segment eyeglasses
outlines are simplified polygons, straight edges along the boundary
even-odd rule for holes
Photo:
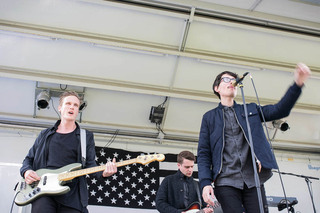
[[[220,81],[225,81],[223,82],[228,83],[232,81],[235,81],[235,78],[223,77],[222,77]]]

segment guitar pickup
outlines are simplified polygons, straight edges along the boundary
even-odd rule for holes
[[[46,185],[47,181],[47,176],[44,176],[43,185]]]

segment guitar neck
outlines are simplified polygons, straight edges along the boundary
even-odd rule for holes
[[[59,174],[58,177],[59,181],[66,181],[71,180],[77,177],[83,176],[89,174],[95,173],[97,172],[104,171],[106,167],[105,165],[101,165],[101,166],[92,167],[90,168],[73,171]],[[132,159],[124,161],[117,162],[115,163],[117,167],[119,167],[135,163],[137,163],[137,159],[135,158],[136,159]]]

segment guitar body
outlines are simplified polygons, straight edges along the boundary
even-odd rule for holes
[[[187,213],[201,213],[204,211],[199,209],[201,209],[201,206],[199,202],[193,202],[193,203],[189,205],[186,209],[187,210],[183,210]]]
[[[27,185],[24,179],[23,179],[18,183],[16,196],[15,203],[20,206],[26,205],[32,202],[38,198],[45,195],[59,195],[67,193],[71,189],[67,186],[63,186],[64,181],[59,181],[58,176],[59,174],[77,170],[81,168],[81,163],[74,163],[55,170],[45,169],[40,169],[35,172],[41,177],[40,181],[32,183],[33,184]]]
[[[201,209],[201,206],[199,202],[194,202],[188,206],[184,211],[187,213],[204,213],[204,211],[205,210]],[[212,206],[210,206],[210,208],[215,209],[220,206],[220,204],[216,198],[214,196],[213,203],[214,201],[214,205]]]

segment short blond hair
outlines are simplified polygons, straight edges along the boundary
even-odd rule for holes
[[[60,106],[62,106],[62,104],[65,98],[70,96],[74,96],[78,98],[81,105],[81,99],[77,92],[73,91],[65,91],[67,92],[63,92],[60,96],[59,103]]]

